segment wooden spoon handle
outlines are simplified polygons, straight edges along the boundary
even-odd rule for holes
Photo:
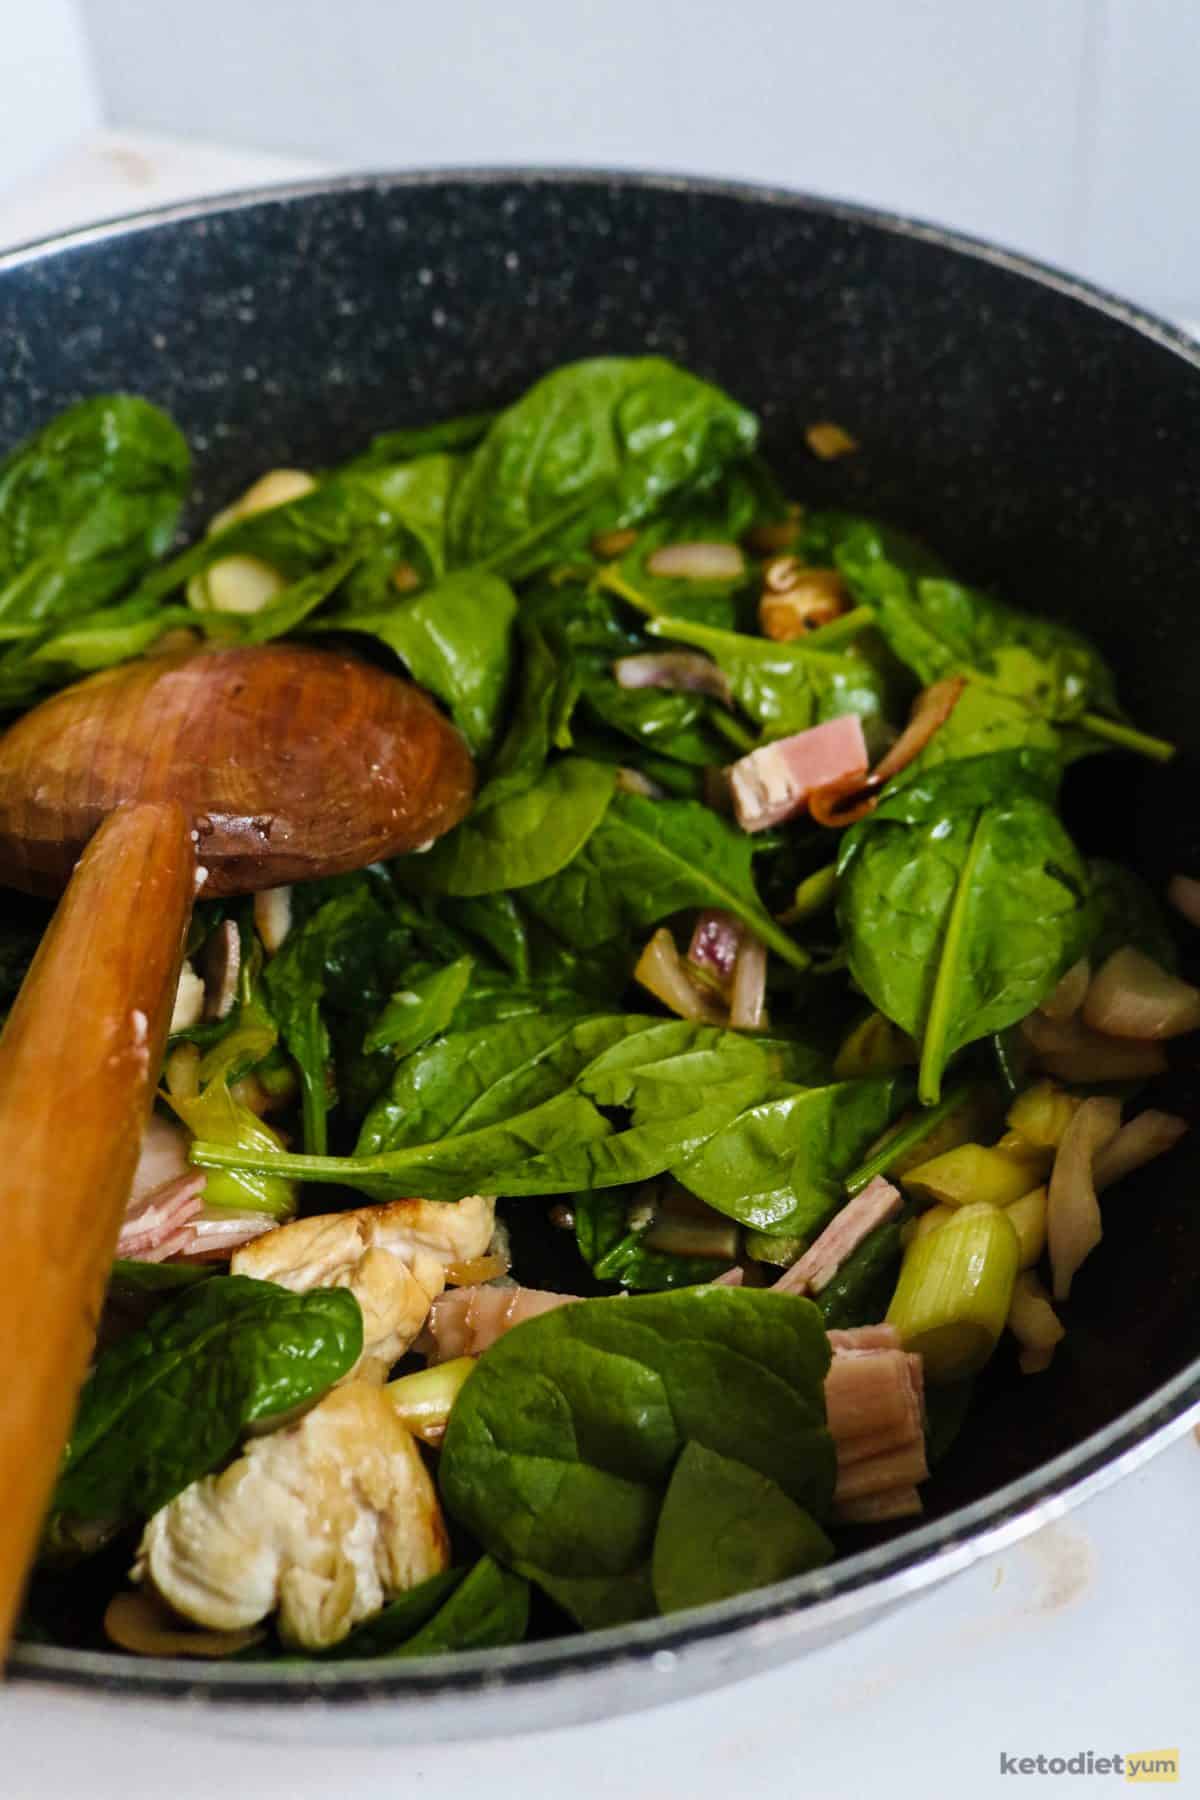
[[[99,829],[78,864],[39,949],[0,1039],[0,1371],[0,1658],[7,1644],[91,1352],[102,1298],[162,1057],[194,891],[195,859],[188,822],[177,803],[122,805]]]

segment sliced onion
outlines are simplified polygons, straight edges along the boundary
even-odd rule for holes
[[[678,1016],[700,1022],[722,1025],[728,1023],[725,1010],[701,993],[689,976],[679,955],[671,931],[660,927],[644,948],[634,971],[634,979],[659,999]]]
[[[766,994],[767,952],[761,941],[747,932],[737,959],[730,1006],[730,1026],[736,1030],[755,1031],[766,1029]]]
[[[1200,880],[1176,873],[1171,879],[1167,888],[1167,897],[1169,901],[1191,925],[1200,927]]]
[[[952,713],[966,686],[965,678],[954,676],[932,684],[917,697],[905,729],[863,783],[835,783],[809,797],[809,810],[818,824],[836,828],[852,824],[872,811],[878,803],[884,785],[913,762]]]
[[[1158,1043],[1106,1036],[1088,1029],[1077,1015],[1066,1021],[1055,1021],[1036,1011],[1022,1023],[1021,1034],[1029,1045],[1039,1070],[1065,1083],[1088,1084],[1143,1080],[1166,1071],[1166,1054]]]
[[[665,790],[638,770],[628,766],[623,765],[618,767],[615,784],[618,791],[649,799],[660,799],[666,797]]]
[[[589,543],[590,552],[596,558],[606,560],[622,556],[636,544],[638,533],[633,527],[611,529],[594,534]]]
[[[1087,993],[1091,978],[1090,963],[1086,957],[1080,959],[1065,973],[1052,993],[1042,1004],[1040,1010],[1050,1019],[1058,1021],[1072,1018],[1080,1009]]]
[[[1141,1166],[1170,1151],[1190,1129],[1184,1119],[1159,1110],[1147,1109],[1123,1127],[1112,1141],[1098,1154],[1093,1167],[1094,1180],[1097,1191],[1101,1192]]]
[[[658,688],[676,692],[693,692],[707,695],[727,706],[732,706],[732,694],[727,677],[712,659],[696,651],[666,651],[637,654],[622,658],[614,663],[613,672],[618,685],[626,689]]]
[[[731,1287],[740,1287],[744,1284],[745,1272],[740,1266],[735,1266],[725,1270],[721,1275],[715,1276],[709,1285]]]
[[[744,926],[733,914],[717,909],[706,909],[700,913],[694,927],[687,958],[688,962],[715,978],[725,991],[732,987],[735,971],[746,934]]]
[[[1065,1335],[1065,1329],[1053,1308],[1049,1294],[1035,1271],[1030,1269],[1019,1272],[1016,1278],[1007,1324],[1020,1346],[1020,1364],[1024,1373],[1040,1372],[1048,1367],[1056,1345]]]
[[[211,1206],[188,1223],[186,1243],[176,1253],[191,1261],[226,1260],[234,1250],[278,1228],[281,1220],[265,1212]]]
[[[1052,1271],[1054,1299],[1067,1300],[1075,1272],[1102,1238],[1102,1225],[1093,1176],[1094,1158],[1116,1137],[1120,1127],[1120,1103],[1114,1099],[1094,1097],[1083,1101],[1068,1125],[1059,1146],[1048,1187],[1047,1214],[1047,1240]]]
[[[734,543],[695,541],[667,545],[656,550],[647,558],[646,569],[653,576],[691,580],[730,580],[740,578],[746,569],[741,549]]]
[[[1081,1013],[1086,1025],[1109,1036],[1139,1040],[1163,1040],[1200,1028],[1200,990],[1172,975],[1140,950],[1127,946],[1113,953],[1091,981]]]

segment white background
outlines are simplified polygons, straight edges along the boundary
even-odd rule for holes
[[[653,165],[766,178],[907,208],[1033,249],[1176,312],[1200,314],[1200,245],[1191,193],[1200,143],[1195,0],[914,0],[840,5],[613,0],[590,16],[566,0],[537,0],[512,12],[462,0],[422,8],[386,0],[290,0],[0,0],[0,246],[82,219],[323,166],[529,160]],[[999,1755],[1182,1749],[1182,1793],[1200,1791],[1195,1629],[1200,1603],[1200,1450],[1190,1432],[1148,1469],[1070,1517],[831,1650],[719,1694],[615,1722],[498,1744],[317,1749],[192,1738],[117,1707],[83,1709],[25,1688],[0,1691],[0,1800],[378,1799],[424,1792],[449,1800],[569,1793],[575,1800],[813,1796],[820,1800],[958,1800],[1063,1786],[999,1774]],[[1063,1780],[1071,1794],[1117,1793],[1117,1779]]]
[[[0,67],[14,65],[0,97],[0,185],[23,178],[33,159],[96,122],[281,152],[344,166],[536,161],[651,166],[771,180],[897,207],[1027,248],[1171,312],[1200,312],[1200,231],[1196,231],[1195,178],[1200,159],[1200,16],[1192,0],[728,0],[192,0],[0,0]],[[80,75],[80,29],[90,44],[89,74]]]

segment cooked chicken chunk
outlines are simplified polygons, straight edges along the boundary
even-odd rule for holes
[[[433,1483],[416,1444],[380,1388],[357,1382],[334,1390],[298,1422],[249,1443],[243,1455],[221,1474],[198,1480],[149,1520],[133,1573],[181,1615],[215,1630],[243,1630],[277,1610],[279,1635],[289,1645],[312,1650],[333,1644],[395,1596],[449,1566],[448,1540]]]
[[[481,1255],[492,1237],[494,1200],[473,1196],[451,1205],[412,1199],[294,1221],[237,1250],[231,1261],[231,1272],[272,1281],[296,1291],[335,1286],[348,1288],[359,1301],[364,1325],[364,1354],[351,1379],[382,1379],[421,1330],[433,1302],[443,1289],[445,1268]]]

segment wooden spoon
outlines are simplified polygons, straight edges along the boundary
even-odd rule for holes
[[[0,1390],[0,1656],[5,1649],[76,1405],[161,1061],[194,897],[235,894],[344,871],[415,849],[455,825],[469,807],[475,778],[462,739],[420,690],[349,656],[287,644],[138,661],[90,678],[42,703],[0,739],[0,881],[39,893],[65,892],[0,1038],[0,1367],[8,1372]]]

